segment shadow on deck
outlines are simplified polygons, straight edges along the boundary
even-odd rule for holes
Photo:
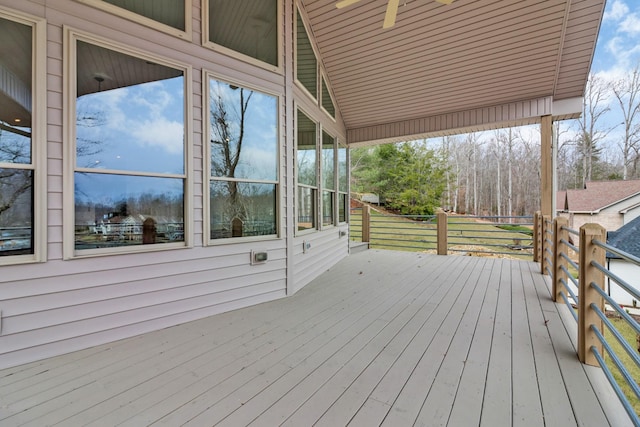
[[[235,311],[83,351],[0,371],[0,425],[152,425],[249,425],[406,426],[410,425],[485,426],[621,426],[630,423],[600,369],[579,364],[571,338],[573,319],[563,321],[565,307],[551,302],[547,282],[536,263],[500,259],[429,255],[404,252],[370,250],[348,257],[292,297]]]

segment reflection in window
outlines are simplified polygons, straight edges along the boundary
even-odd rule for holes
[[[184,192],[182,179],[131,176],[91,173],[75,173],[75,220],[76,224],[75,237],[75,250],[184,241]]]
[[[34,254],[33,228],[34,224],[33,216],[34,206],[33,194],[34,180],[34,168],[32,156],[32,81],[33,69],[32,58],[33,30],[31,26],[0,18],[0,40],[6,41],[0,44],[0,256]]]
[[[276,194],[276,184],[263,184],[232,181],[212,181],[210,190],[211,216],[211,239],[239,237],[273,235],[277,234],[276,208],[277,204]],[[238,207],[241,207],[242,215],[238,214]]]
[[[317,98],[317,85],[318,73],[317,60],[300,14],[298,11],[297,16],[296,49],[296,79],[311,93],[314,98]]]
[[[322,106],[327,112],[330,116],[335,118],[335,107],[332,99],[329,92],[324,76],[321,81],[322,83]]]
[[[77,83],[74,191],[75,203],[75,249],[79,250],[177,242],[184,242],[185,133],[184,126],[185,97],[184,92],[184,71],[77,40]]]
[[[323,130],[322,135],[322,165],[323,199],[322,203],[323,219],[323,225],[330,225],[334,224],[334,211],[335,179],[335,139],[325,132]]]
[[[337,150],[338,183],[338,221],[342,223],[347,221],[348,217],[347,217],[349,205],[348,188],[348,171],[347,148],[340,145]]]
[[[208,15],[209,41],[216,44],[278,67],[278,33],[277,28],[278,0],[208,0],[209,16]]]
[[[271,235],[277,235],[277,205],[276,201],[278,178],[278,97],[210,78],[209,83],[209,127],[210,149],[210,239]]]
[[[298,230],[315,229],[317,224],[316,219],[316,203],[318,187],[317,146],[317,124],[300,111],[298,109],[297,116],[296,162],[297,168],[297,182],[298,186],[297,213]]]

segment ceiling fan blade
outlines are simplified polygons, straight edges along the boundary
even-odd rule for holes
[[[361,0],[341,0],[336,3],[336,7],[340,9],[351,5],[360,1]]]
[[[442,4],[444,4],[448,5],[452,3],[454,1],[452,0],[435,0],[438,2]]]
[[[399,2],[399,0],[389,0],[388,3],[384,21],[383,28],[389,28],[395,25],[396,18]]]

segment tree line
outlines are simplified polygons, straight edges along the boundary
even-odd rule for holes
[[[375,193],[392,209],[404,214],[433,214],[438,207],[461,214],[511,216],[530,215],[540,207],[540,137],[539,126],[528,126],[389,145],[353,149],[351,153],[351,188],[354,193]],[[640,179],[640,67],[636,67],[624,74],[608,79],[601,75],[590,75],[586,88],[581,119],[554,122],[554,144],[557,149],[558,190],[584,188],[587,181]]]

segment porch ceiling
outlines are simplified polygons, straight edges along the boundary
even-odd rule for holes
[[[395,27],[382,29],[387,0],[364,0],[343,9],[337,9],[335,0],[301,0],[343,119],[348,130],[350,143],[390,142],[412,136],[429,136],[537,122],[541,115],[553,114],[557,118],[576,117],[590,67],[604,7],[605,0],[456,0],[449,6],[430,0],[401,0]]]

